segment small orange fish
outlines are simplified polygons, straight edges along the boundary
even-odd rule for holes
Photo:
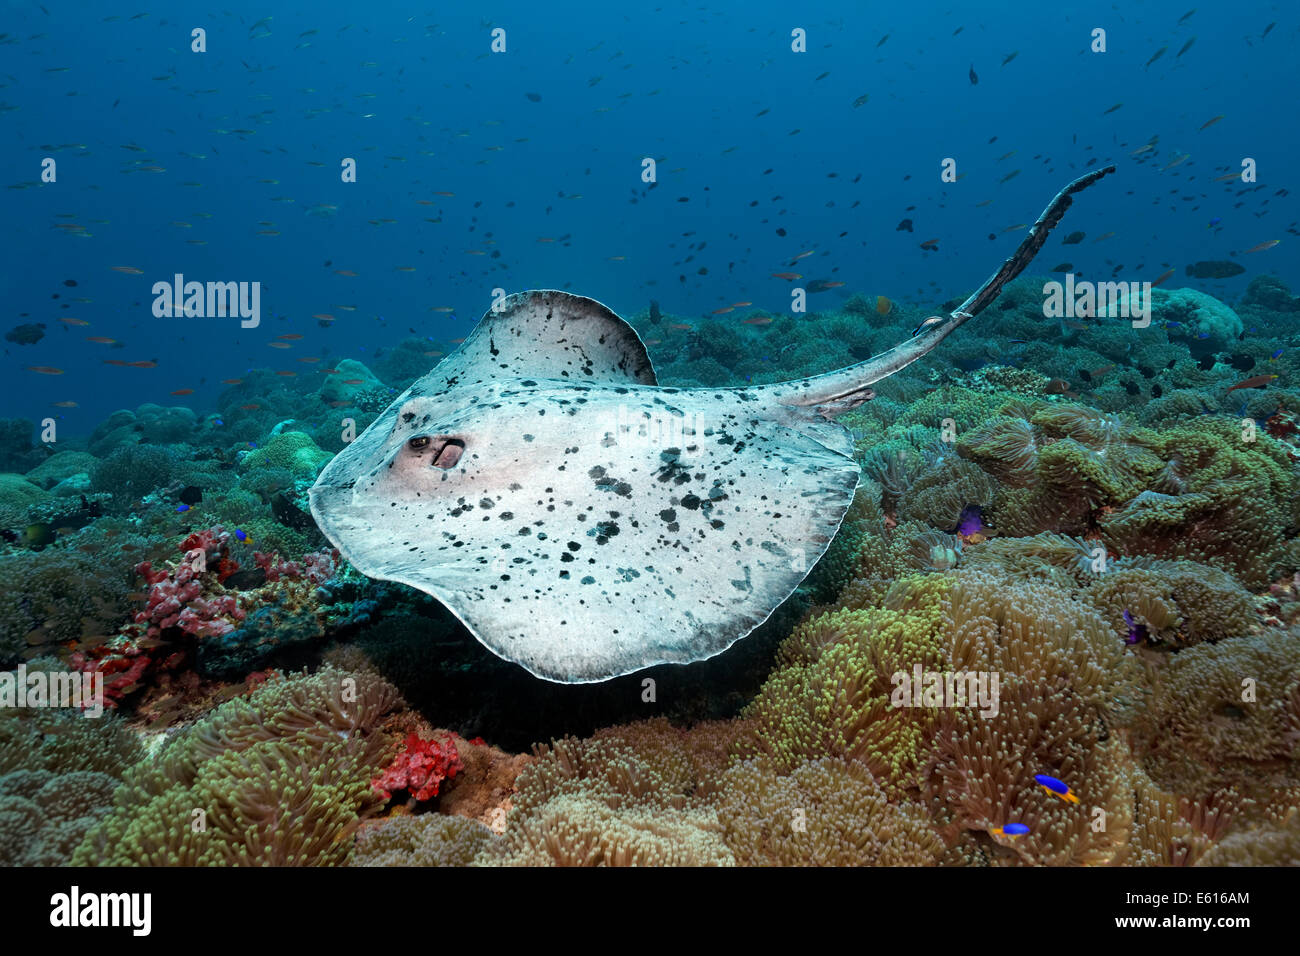
[[[810,249],[799,254],[793,257],[792,261],[797,261],[812,255],[815,251],[815,249]]]
[[[239,408],[242,410],[256,410],[261,408],[260,404],[254,403],[240,405]]]
[[[358,277],[358,273],[352,270],[343,269],[345,270],[335,270],[335,274],[342,276],[349,277]]]
[[[27,369],[40,374],[53,375],[59,375],[64,374],[64,370],[55,367],[45,366],[28,366]]]
[[[727,307],[722,308],[713,310],[712,315],[717,315],[729,313],[734,311],[734,307]]]
[[[436,196],[445,197],[454,197],[456,193],[445,191],[434,191],[432,194]]]
[[[331,407],[337,408],[346,407],[349,403],[345,401],[340,400],[336,400],[328,403]]]
[[[193,394],[195,390],[192,388],[184,388],[171,391],[170,394],[174,396],[184,396]]]
[[[1155,280],[1151,283],[1153,288],[1159,286],[1170,278],[1175,274],[1176,270],[1172,268],[1164,272]]]
[[[88,326],[91,324],[88,321],[76,318],[68,317],[61,317],[59,321],[71,326]]]
[[[773,277],[788,281],[794,281],[802,278],[802,275],[794,272],[779,272],[770,274]]]
[[[301,357],[297,360],[302,363],[313,364],[320,361],[320,357],[310,356],[304,356],[306,357]]]
[[[396,266],[396,271],[407,273],[412,273],[416,271],[416,268],[413,266]]]
[[[613,256],[607,257],[611,261],[626,261],[627,257],[620,255],[618,256]]]
[[[450,344],[458,344],[456,345],[462,344],[465,340],[464,336],[460,338],[454,338],[450,340]]]
[[[288,349],[292,348],[290,343],[279,341],[273,341],[268,343],[268,346],[279,349]]]
[[[330,314],[322,313],[314,314],[313,313],[312,317],[319,320],[328,321],[334,321],[334,316]]]
[[[53,407],[66,408],[74,408],[79,407],[77,402],[69,400],[67,401],[61,401],[52,403]]]
[[[759,316],[744,320],[744,324],[747,324],[755,326],[766,326],[772,324],[775,319],[771,316]]]
[[[690,324],[676,323],[672,323],[667,326],[668,329],[676,331],[689,331],[693,328]]]
[[[111,267],[113,271],[117,271],[121,273],[135,275],[143,274],[143,270],[132,266],[115,266]]]
[[[244,380],[237,378],[232,378],[230,379],[225,379],[221,380],[221,384],[231,385],[235,385],[242,384]]]
[[[365,380],[359,379],[350,379],[346,380],[343,380],[343,384],[351,385],[355,385],[364,384]]]
[[[734,309],[735,308],[748,307],[754,304],[750,301],[742,301],[731,304]]]
[[[1279,244],[1281,240],[1273,239],[1258,244],[1244,251],[1244,253],[1251,253],[1268,250]]]
[[[920,245],[921,249],[929,251],[937,251],[939,239],[938,238],[934,238],[923,241]]]
[[[116,340],[112,338],[103,336],[89,336],[85,338],[85,341],[100,344],[115,344]]]
[[[1204,123],[1199,129],[1203,130],[1213,125],[1221,120],[1225,117],[1225,114],[1219,114]]]
[[[1251,377],[1243,380],[1230,387],[1227,392],[1231,392],[1238,389],[1250,389],[1263,387],[1273,380],[1279,377],[1277,374],[1266,374]]]
[[[433,307],[429,310],[438,313],[450,313],[455,311],[454,307],[444,306],[440,306],[438,307]]]
[[[875,309],[877,313],[883,316],[890,314],[893,308],[893,302],[883,295],[878,295],[875,304]]]
[[[158,367],[158,363],[156,361],[148,360],[125,363],[128,367],[149,369]]]
[[[111,359],[109,360],[103,360],[104,364],[108,364],[116,366],[124,367],[128,364],[124,360],[116,359]]]
[[[1104,240],[1115,236],[1117,234],[1113,231],[1109,231],[1098,237],[1093,240],[1094,243],[1099,242]]]
[[[293,377],[297,375],[297,372],[293,371],[276,371],[277,376],[286,377]]]
[[[295,333],[287,333],[275,337],[280,340],[299,340],[305,337],[301,334]]]

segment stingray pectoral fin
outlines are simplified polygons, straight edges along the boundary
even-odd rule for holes
[[[522,548],[485,568],[472,557],[425,577],[416,571],[401,579],[436,596],[495,654],[519,664],[538,677],[561,683],[598,682],[658,664],[700,661],[722,652],[762,623],[797,587],[827,548],[853,498],[859,477],[858,466],[804,436],[778,429],[789,459],[737,475],[726,496],[710,502],[664,484],[592,512],[585,533]]]
[[[444,389],[503,379],[550,379],[580,384],[656,385],[655,374],[646,349],[633,327],[605,305],[593,299],[557,290],[532,290],[503,297],[484,317],[457,351],[417,384],[417,392],[433,395]]]
[[[574,429],[572,391],[551,387],[517,398],[518,405],[490,409],[492,428],[479,428],[454,467],[409,468],[402,456],[433,457],[432,446],[396,448],[385,461],[357,460],[312,488],[313,510],[326,534],[364,575],[408,584],[439,599],[493,652],[543,678],[562,683],[596,682],[661,663],[685,663],[715,656],[751,631],[793,592],[833,539],[857,486],[859,470],[852,458],[781,422],[757,416],[758,405],[739,392],[669,393],[615,389],[582,392],[585,428]],[[675,401],[668,423],[682,429],[682,440],[672,445],[638,429],[645,416],[667,407],[661,393]]]

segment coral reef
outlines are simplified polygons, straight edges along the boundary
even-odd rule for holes
[[[268,681],[248,698],[229,701],[196,724],[169,738],[154,758],[131,767],[115,797],[113,811],[88,833],[71,858],[75,865],[331,865],[347,862],[352,842],[339,837],[354,830],[364,815],[376,811],[381,801],[369,783],[393,749],[381,721],[400,701],[393,687],[371,673],[349,674],[328,666],[313,675]]]
[[[87,439],[33,446],[31,421],[0,424],[0,659],[101,675],[111,716],[92,721],[68,712],[0,709],[0,865],[630,865],[1151,866],[1294,865],[1300,857],[1300,448],[1300,360],[1286,348],[1300,300],[1275,276],[1257,276],[1232,306],[1192,289],[1156,290],[1152,325],[1141,334],[1103,314],[1042,336],[1041,279],[1013,282],[974,338],[954,344],[948,358],[886,379],[877,398],[844,416],[864,479],[837,535],[799,590],[761,629],[712,662],[651,670],[594,687],[544,686],[482,650],[433,599],[396,584],[366,580],[324,548],[302,500],[320,466],[406,384],[453,347],[415,337],[310,382],[255,369],[221,394],[216,416],[152,404],[109,414]],[[636,317],[664,384],[744,385],[814,374],[878,353],[931,312],[858,295],[798,318],[754,312],[755,323],[664,316],[656,306]]]

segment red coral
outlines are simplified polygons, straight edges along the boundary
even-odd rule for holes
[[[422,740],[416,733],[411,733],[405,743],[405,749],[396,756],[391,765],[372,781],[371,786],[386,799],[390,799],[393,791],[405,789],[418,801],[428,800],[437,795],[442,780],[452,778],[464,767],[453,740],[449,737],[441,740]]]
[[[215,570],[219,579],[234,572],[227,554],[229,535],[219,526],[189,535],[181,545],[184,557],[181,563],[169,569],[154,569],[148,560],[135,567],[150,586],[145,609],[136,614],[135,621],[148,626],[147,635],[157,639],[162,631],[175,626],[196,637],[222,635],[235,629],[228,619],[243,620],[245,613],[231,594],[204,599],[202,575],[210,569]]]
[[[339,552],[335,550],[319,551],[306,554],[301,561],[286,561],[277,553],[254,552],[254,559],[258,567],[264,570],[267,582],[272,583],[284,578],[290,580],[299,580],[304,578],[311,583],[317,585],[323,584],[336,574]]]

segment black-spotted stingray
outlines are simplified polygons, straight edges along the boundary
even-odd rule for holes
[[[320,527],[348,561],[367,576],[408,584],[438,598],[493,652],[548,680],[567,683],[600,681],[664,662],[687,663],[717,655],[759,625],[793,592],[831,542],[852,500],[860,474],[847,433],[833,418],[873,397],[871,385],[926,355],[957,327],[983,310],[1033,258],[1078,192],[1113,170],[1110,166],[1076,180],[1056,195],[1011,259],[957,310],[928,320],[905,342],[860,364],[808,379],[756,387],[683,389],[659,386],[645,347],[630,325],[595,300],[557,291],[533,291],[509,296],[487,314],[461,347],[405,392],[323,470],[311,492],[311,509]]]

